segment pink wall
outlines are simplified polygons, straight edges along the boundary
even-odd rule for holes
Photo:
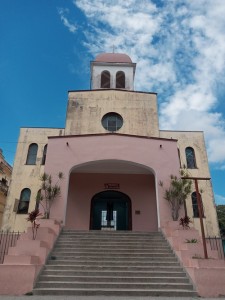
[[[137,231],[156,231],[158,227],[157,220],[156,198],[154,177],[153,175],[137,174],[80,174],[72,173],[70,180],[66,219],[66,227],[68,228],[80,230],[89,230],[90,216],[91,200],[94,195],[104,190],[104,183],[119,183],[120,188],[116,190],[127,194],[131,200],[132,208],[132,230]],[[141,215],[135,214],[135,210],[139,210]]]
[[[49,138],[48,149],[45,168],[45,171],[53,176],[61,170],[64,174],[65,178],[61,184],[62,196],[57,199],[52,207],[51,217],[59,221],[65,222],[67,207],[67,201],[69,186],[70,172],[74,167],[98,161],[107,160],[115,160],[139,165],[155,174],[156,187],[157,208],[160,220],[159,227],[164,223],[171,220],[171,211],[169,205],[163,197],[164,192],[162,188],[158,186],[159,181],[163,181],[165,188],[169,183],[170,174],[179,175],[179,161],[177,149],[177,144],[175,140],[148,138],[115,134],[109,134],[107,135],[92,135],[76,136],[54,137]],[[82,226],[87,226],[87,223],[82,223]],[[135,228],[140,228],[140,224]]]

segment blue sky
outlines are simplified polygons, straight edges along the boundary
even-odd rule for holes
[[[225,113],[225,4],[225,0],[201,0],[195,1],[173,0],[168,1],[152,0],[129,0],[125,1],[107,0],[38,0],[0,0],[0,121],[0,146],[7,161],[13,164],[20,127],[64,127],[68,90],[90,89],[90,75],[89,70],[90,62],[99,52],[111,52],[114,45],[116,52],[127,53],[137,65],[135,90],[158,92],[160,129],[185,130],[204,130],[216,202],[225,205],[225,123],[224,119]]]

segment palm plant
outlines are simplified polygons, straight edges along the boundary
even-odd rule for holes
[[[175,221],[177,221],[179,217],[179,211],[181,207],[185,202],[188,196],[190,195],[192,186],[192,182],[191,180],[186,178],[181,178],[184,177],[188,177],[188,176],[184,170],[181,170],[180,173],[180,177],[179,177],[172,175],[170,176],[171,182],[170,180],[170,185],[168,189],[165,189],[164,197],[169,203],[171,207],[172,219]],[[161,181],[160,184],[163,188],[163,184]]]
[[[46,173],[43,173],[40,178],[41,182],[41,188],[36,197],[36,202],[43,206],[44,212],[44,218],[49,219],[50,215],[51,208],[54,200],[58,197],[59,197],[61,193],[61,189],[59,183],[59,181],[63,179],[63,173],[59,172],[58,176],[58,180],[54,185],[52,181],[52,176]]]

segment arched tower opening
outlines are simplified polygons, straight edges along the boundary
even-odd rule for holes
[[[101,74],[101,88],[110,88],[110,72],[106,70],[104,70]]]
[[[122,71],[118,71],[116,74],[116,88],[119,88],[124,89],[125,87],[125,73]]]

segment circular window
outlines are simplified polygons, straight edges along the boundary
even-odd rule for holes
[[[118,130],[122,127],[123,123],[123,119],[118,113],[110,112],[112,113],[107,113],[107,114],[103,116],[102,121],[102,126],[107,130],[111,132],[117,131]]]

